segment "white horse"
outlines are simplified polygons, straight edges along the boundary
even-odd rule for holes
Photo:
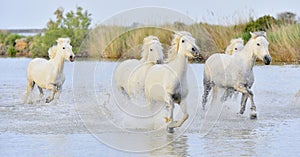
[[[57,45],[50,48],[48,52],[49,54],[50,60],[48,60],[40,58],[33,59],[29,64],[27,70],[27,86],[26,97],[25,102],[26,102],[30,93],[34,87],[35,84],[37,84],[41,96],[43,96],[43,90],[41,89],[47,89],[52,91],[52,95],[50,96],[46,99],[46,103],[47,103],[51,102],[54,98],[56,92],[61,89],[61,87],[65,79],[63,72],[64,65],[64,61],[67,60],[72,62],[75,60],[75,56],[72,51],[72,47],[70,44],[70,39],[68,38],[58,38],[57,41]]]
[[[160,64],[152,66],[149,70],[146,77],[145,82],[145,93],[147,104],[151,105],[152,100],[153,100],[165,103],[170,109],[170,116],[166,119],[169,123],[167,127],[169,132],[173,132],[175,127],[179,127],[188,119],[188,115],[186,107],[186,98],[188,94],[187,70],[188,66],[188,57],[194,58],[200,56],[200,51],[198,47],[195,43],[195,39],[187,32],[176,32],[172,41],[172,45],[169,51],[169,57],[166,64]],[[179,104],[184,115],[182,119],[177,122],[173,120],[174,103]]]
[[[238,39],[233,39],[231,40],[229,45],[226,47],[225,54],[227,54],[231,55],[236,52],[239,51],[244,48],[244,40],[241,38],[236,38]]]
[[[129,88],[129,81],[130,77],[135,77],[135,76],[131,76],[133,72],[134,72],[142,67],[144,67],[140,70],[146,70],[144,64],[145,66],[150,66],[154,64],[159,64],[163,63],[164,55],[162,51],[162,48],[158,38],[154,36],[149,36],[145,38],[144,37],[143,43],[142,54],[141,52],[142,57],[140,60],[134,59],[126,60],[119,64],[116,68],[114,72],[114,78],[117,88],[125,92],[130,96],[132,92]],[[139,77],[134,79],[141,81],[139,83],[143,80],[144,76],[136,76],[136,77]],[[141,75],[145,75],[144,71]]]
[[[61,75],[60,81],[62,81],[56,85],[59,85],[57,86],[57,90],[58,90],[56,94],[55,94],[57,99],[59,99],[59,97],[61,93],[62,89],[62,85],[63,85],[65,81],[65,76],[63,72]],[[57,51],[57,46],[52,46],[54,47],[49,48],[48,53],[49,59],[52,60],[53,60],[56,55]],[[68,38],[60,38],[60,40],[66,40],[63,42],[69,42],[70,44],[70,39]],[[40,92],[40,93],[41,98],[43,96],[43,92],[42,88],[38,87]]]
[[[129,77],[128,82],[128,88],[129,86],[128,92],[129,96],[131,96],[137,93],[144,92],[144,84],[146,75],[149,69],[154,65],[160,63],[158,64],[162,64],[163,61],[161,60],[157,61],[157,58],[163,59],[164,55],[163,53],[163,49],[161,44],[158,40],[154,40],[151,42],[143,45],[143,51],[151,51],[148,53],[153,53],[153,55],[148,55],[148,61],[141,63],[132,70]],[[155,51],[157,52],[152,52]]]
[[[226,47],[225,54],[231,55],[242,50],[244,47],[244,40],[241,38],[235,38],[237,39],[233,39],[229,42],[231,43]],[[226,89],[222,98],[223,101],[226,101],[228,97],[232,97],[234,93],[234,90],[232,90],[229,88],[230,89]],[[234,95],[237,95],[237,91],[236,94]]]
[[[204,87],[204,91],[202,103],[204,109],[207,102],[207,98],[210,92],[212,87],[221,88],[230,88],[237,91],[242,93],[242,98],[241,105],[240,114],[244,114],[246,103],[249,96],[251,103],[251,111],[250,118],[252,119],[257,118],[256,107],[253,98],[253,92],[250,90],[254,82],[253,66],[254,66],[257,58],[263,61],[267,65],[269,65],[271,61],[271,57],[269,53],[268,47],[268,43],[265,32],[250,32],[251,38],[242,50],[231,55],[223,54],[215,54],[208,58],[205,64],[204,73],[203,83]]]

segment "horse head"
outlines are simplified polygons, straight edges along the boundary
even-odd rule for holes
[[[200,57],[200,50],[198,46],[196,45],[196,41],[191,35],[189,32],[181,31],[180,32],[176,32],[172,41],[172,45],[170,50],[169,53],[169,57],[172,58],[178,54],[192,58],[195,58]]]
[[[244,43],[243,39],[239,38],[235,39],[233,39],[230,41],[230,45],[228,45],[225,51],[225,54],[227,54],[231,55],[236,52],[241,51],[244,47]]]
[[[250,32],[251,36],[251,39],[249,40],[253,40],[252,43],[253,43],[252,46],[254,55],[261,60],[267,65],[269,65],[272,59],[269,53],[268,47],[269,43],[266,38],[266,32],[262,31],[260,32],[253,32],[255,33]]]
[[[72,50],[72,46],[70,44],[70,39],[68,38],[59,38],[55,41],[57,41],[57,48],[56,48],[59,52],[65,59],[66,60],[73,62],[75,60],[75,56]]]
[[[149,36],[145,38],[144,39],[143,46],[142,59],[145,61],[152,62],[156,64],[160,64],[164,62],[163,61],[164,57],[163,50],[162,46],[158,38],[154,36]]]

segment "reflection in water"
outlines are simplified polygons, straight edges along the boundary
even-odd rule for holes
[[[157,150],[149,152],[150,156],[164,156],[177,157],[181,157],[190,156],[188,153],[188,151],[189,145],[187,144],[188,138],[186,135],[181,136],[177,138],[173,135],[175,134],[168,134],[167,136],[167,140],[169,144],[166,146]]]

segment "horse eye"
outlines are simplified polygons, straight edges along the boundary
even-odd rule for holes
[[[182,40],[182,44],[183,43],[186,41]]]
[[[237,48],[234,49],[237,50]]]
[[[65,49],[65,47],[62,48]]]
[[[149,50],[152,51],[152,49]]]
[[[257,46],[260,46],[259,42],[258,44],[257,42]]]

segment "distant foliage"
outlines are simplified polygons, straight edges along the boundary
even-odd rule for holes
[[[71,11],[67,13],[64,15],[63,11],[64,12],[63,8],[59,8],[53,13],[57,16],[55,20],[49,19],[51,20],[47,23],[47,27],[44,33],[44,35],[40,34],[35,37],[31,46],[30,50],[33,56],[39,56],[44,57],[48,56],[47,52],[49,48],[56,44],[56,39],[60,37],[69,37],[71,40],[71,44],[73,47],[73,52],[76,54],[78,51],[81,44],[81,43],[87,34],[88,32],[89,27],[91,23],[91,14],[89,14],[86,10],[84,11],[81,7],[77,7],[77,8],[76,12]]]
[[[17,49],[16,51],[15,47],[10,45],[7,50],[7,53],[9,57],[15,57],[17,52]]]
[[[271,28],[273,24],[274,25],[277,25],[278,23],[278,22],[274,17],[269,15],[264,15],[266,16],[261,17],[254,21],[252,18],[250,20],[246,25],[242,35],[242,38],[246,41],[248,41],[250,38],[251,37],[250,32],[259,31],[265,31]]]
[[[15,43],[16,39],[19,39],[23,37],[23,36],[16,34],[10,34],[5,38],[4,43],[5,45],[14,46],[15,46]]]
[[[296,18],[296,14],[291,12],[284,12],[277,14],[277,18],[281,23],[288,24],[295,24],[297,22]]]

